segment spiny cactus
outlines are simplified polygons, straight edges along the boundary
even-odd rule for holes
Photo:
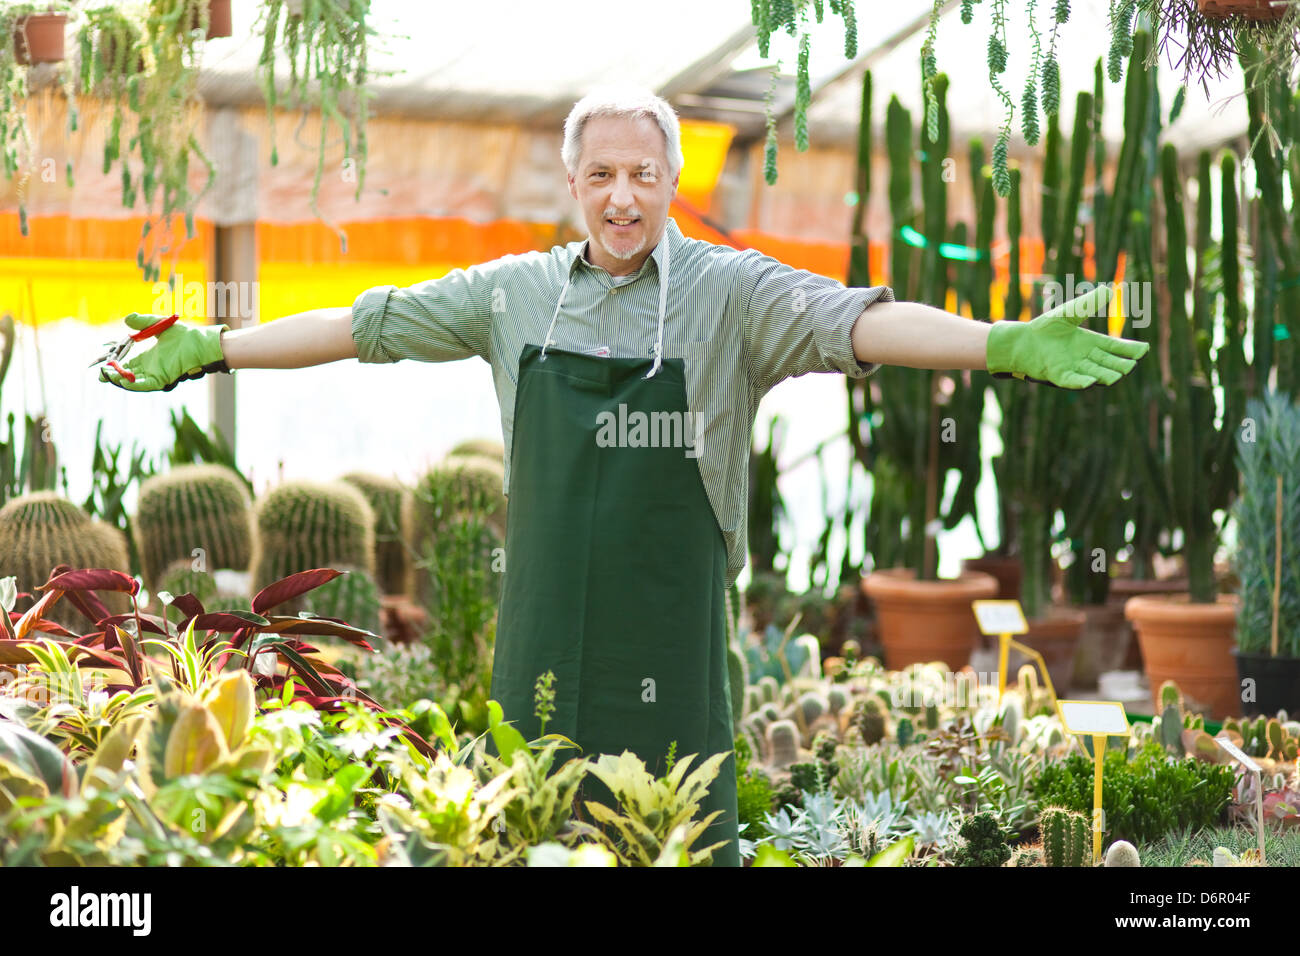
[[[954,863],[961,867],[1000,867],[1011,858],[1011,850],[994,813],[980,813],[968,818],[962,823],[959,833],[963,842],[954,855]]]
[[[362,493],[345,482],[292,481],[272,489],[257,502],[258,543],[252,574],[254,593],[271,583],[293,573],[316,568],[359,568],[372,576],[374,572],[374,514]]]
[[[168,472],[150,477],[140,486],[135,525],[145,580],[154,589],[162,587],[160,579],[165,569],[175,562],[200,560],[202,572],[220,569],[248,570],[254,549],[255,527],[251,500],[244,482],[235,472],[219,464],[179,465]]]
[[[341,479],[357,488],[366,498],[375,516],[375,581],[384,594],[409,594],[411,590],[411,564],[409,547],[414,501],[411,491],[397,479],[369,473],[352,472]]]
[[[772,703],[776,701],[780,690],[780,684],[775,678],[769,675],[765,675],[758,680],[755,686],[759,689],[762,699],[764,703]]]
[[[830,713],[837,716],[848,706],[850,699],[849,692],[841,685],[832,685],[827,692],[827,700]]]
[[[1136,848],[1129,842],[1121,840],[1112,844],[1105,854],[1104,867],[1141,867],[1139,854]]]
[[[896,727],[896,735],[899,746],[905,748],[912,742],[915,737],[915,730],[914,725],[911,719],[907,717],[903,717],[898,720]]]
[[[875,697],[867,697],[859,704],[854,720],[854,724],[866,745],[870,746],[879,743],[887,734],[886,717],[883,708]]]
[[[782,719],[771,724],[766,728],[767,749],[772,765],[782,769],[798,762],[799,730],[793,721]]]
[[[1045,863],[1049,866],[1084,866],[1089,849],[1089,839],[1088,820],[1082,813],[1061,808],[1045,808],[1040,815],[1040,827]]]
[[[412,592],[420,603],[428,605],[436,596],[430,559],[452,563],[440,569],[443,575],[469,576],[489,581],[493,576],[496,549],[504,545],[506,524],[506,501],[503,491],[503,472],[501,466],[482,457],[450,459],[420,476],[413,489],[410,545],[416,556]]]
[[[201,571],[194,569],[194,560],[181,558],[169,564],[158,577],[156,590],[168,592],[174,597],[184,594],[192,594],[209,609],[213,608],[212,602],[217,598],[218,590],[216,580],[211,571]]]
[[[825,695],[815,691],[808,691],[799,696],[797,700],[784,715],[793,718],[798,722],[801,718],[804,727],[810,727],[819,717],[828,712],[829,707]]]
[[[118,529],[91,518],[77,505],[53,491],[38,491],[11,499],[0,511],[0,577],[15,576],[18,591],[30,593],[47,582],[54,567],[64,563],[74,569],[105,568],[130,573],[126,538]],[[80,628],[89,622],[66,601],[59,601],[47,618],[70,628]],[[131,608],[129,596],[119,592],[101,592],[101,597],[111,612],[123,613]],[[33,598],[20,598],[14,609],[21,612],[27,609],[42,595],[35,594]]]

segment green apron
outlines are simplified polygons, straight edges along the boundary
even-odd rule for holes
[[[627,444],[607,445],[620,423],[637,422],[635,413],[688,412],[683,360],[604,358],[553,349],[549,330],[546,348],[526,344],[520,357],[513,432],[505,572],[497,626],[491,695],[528,740],[540,734],[533,704],[537,676],[554,671],[555,709],[545,729],[569,736],[589,756],[633,751],[656,778],[666,773],[665,757],[675,740],[677,758],[698,754],[691,766],[733,747],[724,608],[726,548],[695,461],[686,447],[635,447],[634,427],[626,427]],[[735,762],[731,755],[712,784],[700,814],[723,811],[694,847],[727,841],[713,856],[714,865],[739,866]],[[617,807],[605,786],[589,775],[583,797]],[[660,343],[664,310],[661,290]]]

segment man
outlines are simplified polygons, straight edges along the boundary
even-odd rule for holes
[[[240,368],[294,368],[354,357],[364,362],[445,361],[478,355],[491,364],[501,410],[510,505],[492,693],[526,736],[534,736],[533,683],[545,670],[555,672],[556,709],[547,727],[572,738],[589,754],[635,752],[659,775],[671,746],[679,757],[729,752],[732,742],[723,596],[746,562],[745,508],[752,423],[760,400],[777,382],[815,370],[864,377],[886,362],[918,368],[990,370],[1072,388],[1117,382],[1148,346],[1081,330],[1074,321],[1049,314],[1029,323],[982,324],[917,303],[898,303],[888,287],[850,288],[760,254],[685,238],[668,214],[683,164],[677,118],[668,103],[646,91],[607,87],[580,100],[567,118],[562,152],[570,193],[580,205],[590,237],[581,243],[493,260],[410,288],[378,287],[362,293],[351,308],[315,310],[242,331],[174,325],[128,366],[136,381],[105,371],[104,380],[136,390],[169,389],[180,380]],[[738,865],[734,760],[727,759],[702,811],[722,811],[699,845],[726,840],[714,862]],[[128,324],[142,329],[153,317],[131,316]]]

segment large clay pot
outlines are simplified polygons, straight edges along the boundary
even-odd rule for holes
[[[991,555],[986,555],[979,558],[965,559],[963,563],[963,570],[985,572],[997,578],[999,589],[996,598],[1002,600],[1019,600],[1021,596],[1021,582],[1023,567],[1021,558]]]
[[[1130,598],[1141,595],[1183,593],[1188,592],[1188,581],[1186,577],[1165,580],[1125,578],[1114,578],[1110,584],[1107,603],[1118,606],[1122,610]],[[1125,618],[1124,626],[1128,633],[1127,649],[1126,656],[1122,663],[1123,669],[1144,671],[1145,667],[1140,646],[1130,622]]]
[[[14,29],[13,44],[16,64],[27,65],[61,62],[65,57],[64,32],[68,16],[61,13],[35,13],[16,20]]]
[[[897,670],[919,662],[942,661],[955,672],[968,664],[979,630],[970,604],[973,600],[994,598],[998,592],[998,582],[992,575],[974,571],[963,572],[958,579],[918,581],[912,569],[896,568],[876,571],[864,578],[862,587],[876,608],[878,636],[884,648],[886,667]]]
[[[1123,606],[1114,602],[1100,605],[1085,605],[1081,607],[1085,618],[1079,637],[1074,660],[1074,686],[1084,688],[1096,688],[1101,674],[1122,668],[1132,639],[1131,625],[1125,620]]]
[[[1074,662],[1080,634],[1086,621],[1085,612],[1077,608],[1052,606],[1046,615],[1027,620],[1028,633],[1014,636],[1015,640],[1032,648],[1043,657],[1057,697],[1067,697],[1073,682]],[[1008,656],[1009,683],[1021,665],[1032,662],[1030,658],[1012,648]]]
[[[1141,646],[1154,708],[1158,711],[1159,687],[1167,680],[1173,680],[1182,692],[1187,710],[1204,712],[1211,721],[1239,714],[1242,705],[1236,665],[1233,657],[1238,599],[1236,595],[1219,595],[1215,604],[1190,603],[1187,593],[1170,595],[1144,595],[1131,598],[1125,605],[1125,617],[1133,623]]]

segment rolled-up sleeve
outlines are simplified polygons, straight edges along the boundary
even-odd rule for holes
[[[851,331],[856,320],[867,307],[877,301],[892,302],[895,296],[888,286],[847,287],[834,279],[787,265],[754,250],[746,250],[747,261],[742,269],[740,295],[744,310],[744,324],[747,364],[755,387],[764,392],[785,379],[811,372],[840,372],[854,378],[865,378],[879,367],[877,363],[859,362],[853,351]]]
[[[360,363],[386,363],[409,359],[428,362],[452,361],[477,355],[490,361],[489,352],[493,303],[504,296],[505,266],[503,259],[452,271],[442,277],[405,288],[381,286],[368,289],[356,298],[352,310],[352,333]]]

